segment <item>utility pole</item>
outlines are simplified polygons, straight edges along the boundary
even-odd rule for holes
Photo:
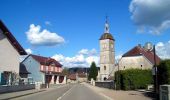
[[[120,90],[120,73],[119,64],[120,60],[121,59],[117,60],[118,72],[118,81],[117,79],[118,82],[118,86]]]
[[[158,91],[159,93],[158,88],[158,81],[157,68],[156,55],[155,45],[153,46],[154,58],[154,73],[155,71],[154,80],[154,88],[156,95],[158,95]]]

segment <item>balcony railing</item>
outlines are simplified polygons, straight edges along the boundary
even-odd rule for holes
[[[49,66],[41,65],[40,67],[40,71],[51,72],[62,72],[62,68],[60,67],[53,66]]]

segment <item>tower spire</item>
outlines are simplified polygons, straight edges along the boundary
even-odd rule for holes
[[[108,16],[106,16],[105,28],[104,32],[107,33],[109,33],[109,25],[108,20]]]

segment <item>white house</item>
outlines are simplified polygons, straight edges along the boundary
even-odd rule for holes
[[[26,52],[15,38],[12,34],[7,28],[1,20],[0,21],[0,84],[3,85],[11,85],[13,81],[14,81],[16,80],[12,78],[15,76],[15,78],[19,76],[19,69],[20,59],[19,61],[20,55],[24,55],[28,54]]]

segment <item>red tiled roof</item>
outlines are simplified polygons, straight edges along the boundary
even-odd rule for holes
[[[15,38],[12,34],[7,28],[4,23],[0,20],[0,28],[3,32],[3,33],[7,38],[11,44],[16,50],[20,55],[27,55],[26,51],[23,49],[23,48]]]
[[[56,64],[54,65],[58,67],[62,67],[62,66],[59,62],[54,59],[53,58],[40,56],[31,54],[30,56],[31,56],[37,61],[41,64],[44,65],[49,65],[53,63]]]
[[[153,65],[154,63],[154,55],[153,51],[150,51],[143,48],[139,46],[137,46],[135,47],[123,55],[122,57],[127,57],[134,56],[138,56],[142,55],[146,57]],[[156,54],[156,64],[159,64],[161,60]]]
[[[73,74],[68,75],[68,79],[72,80],[76,80],[76,74],[75,73]]]

